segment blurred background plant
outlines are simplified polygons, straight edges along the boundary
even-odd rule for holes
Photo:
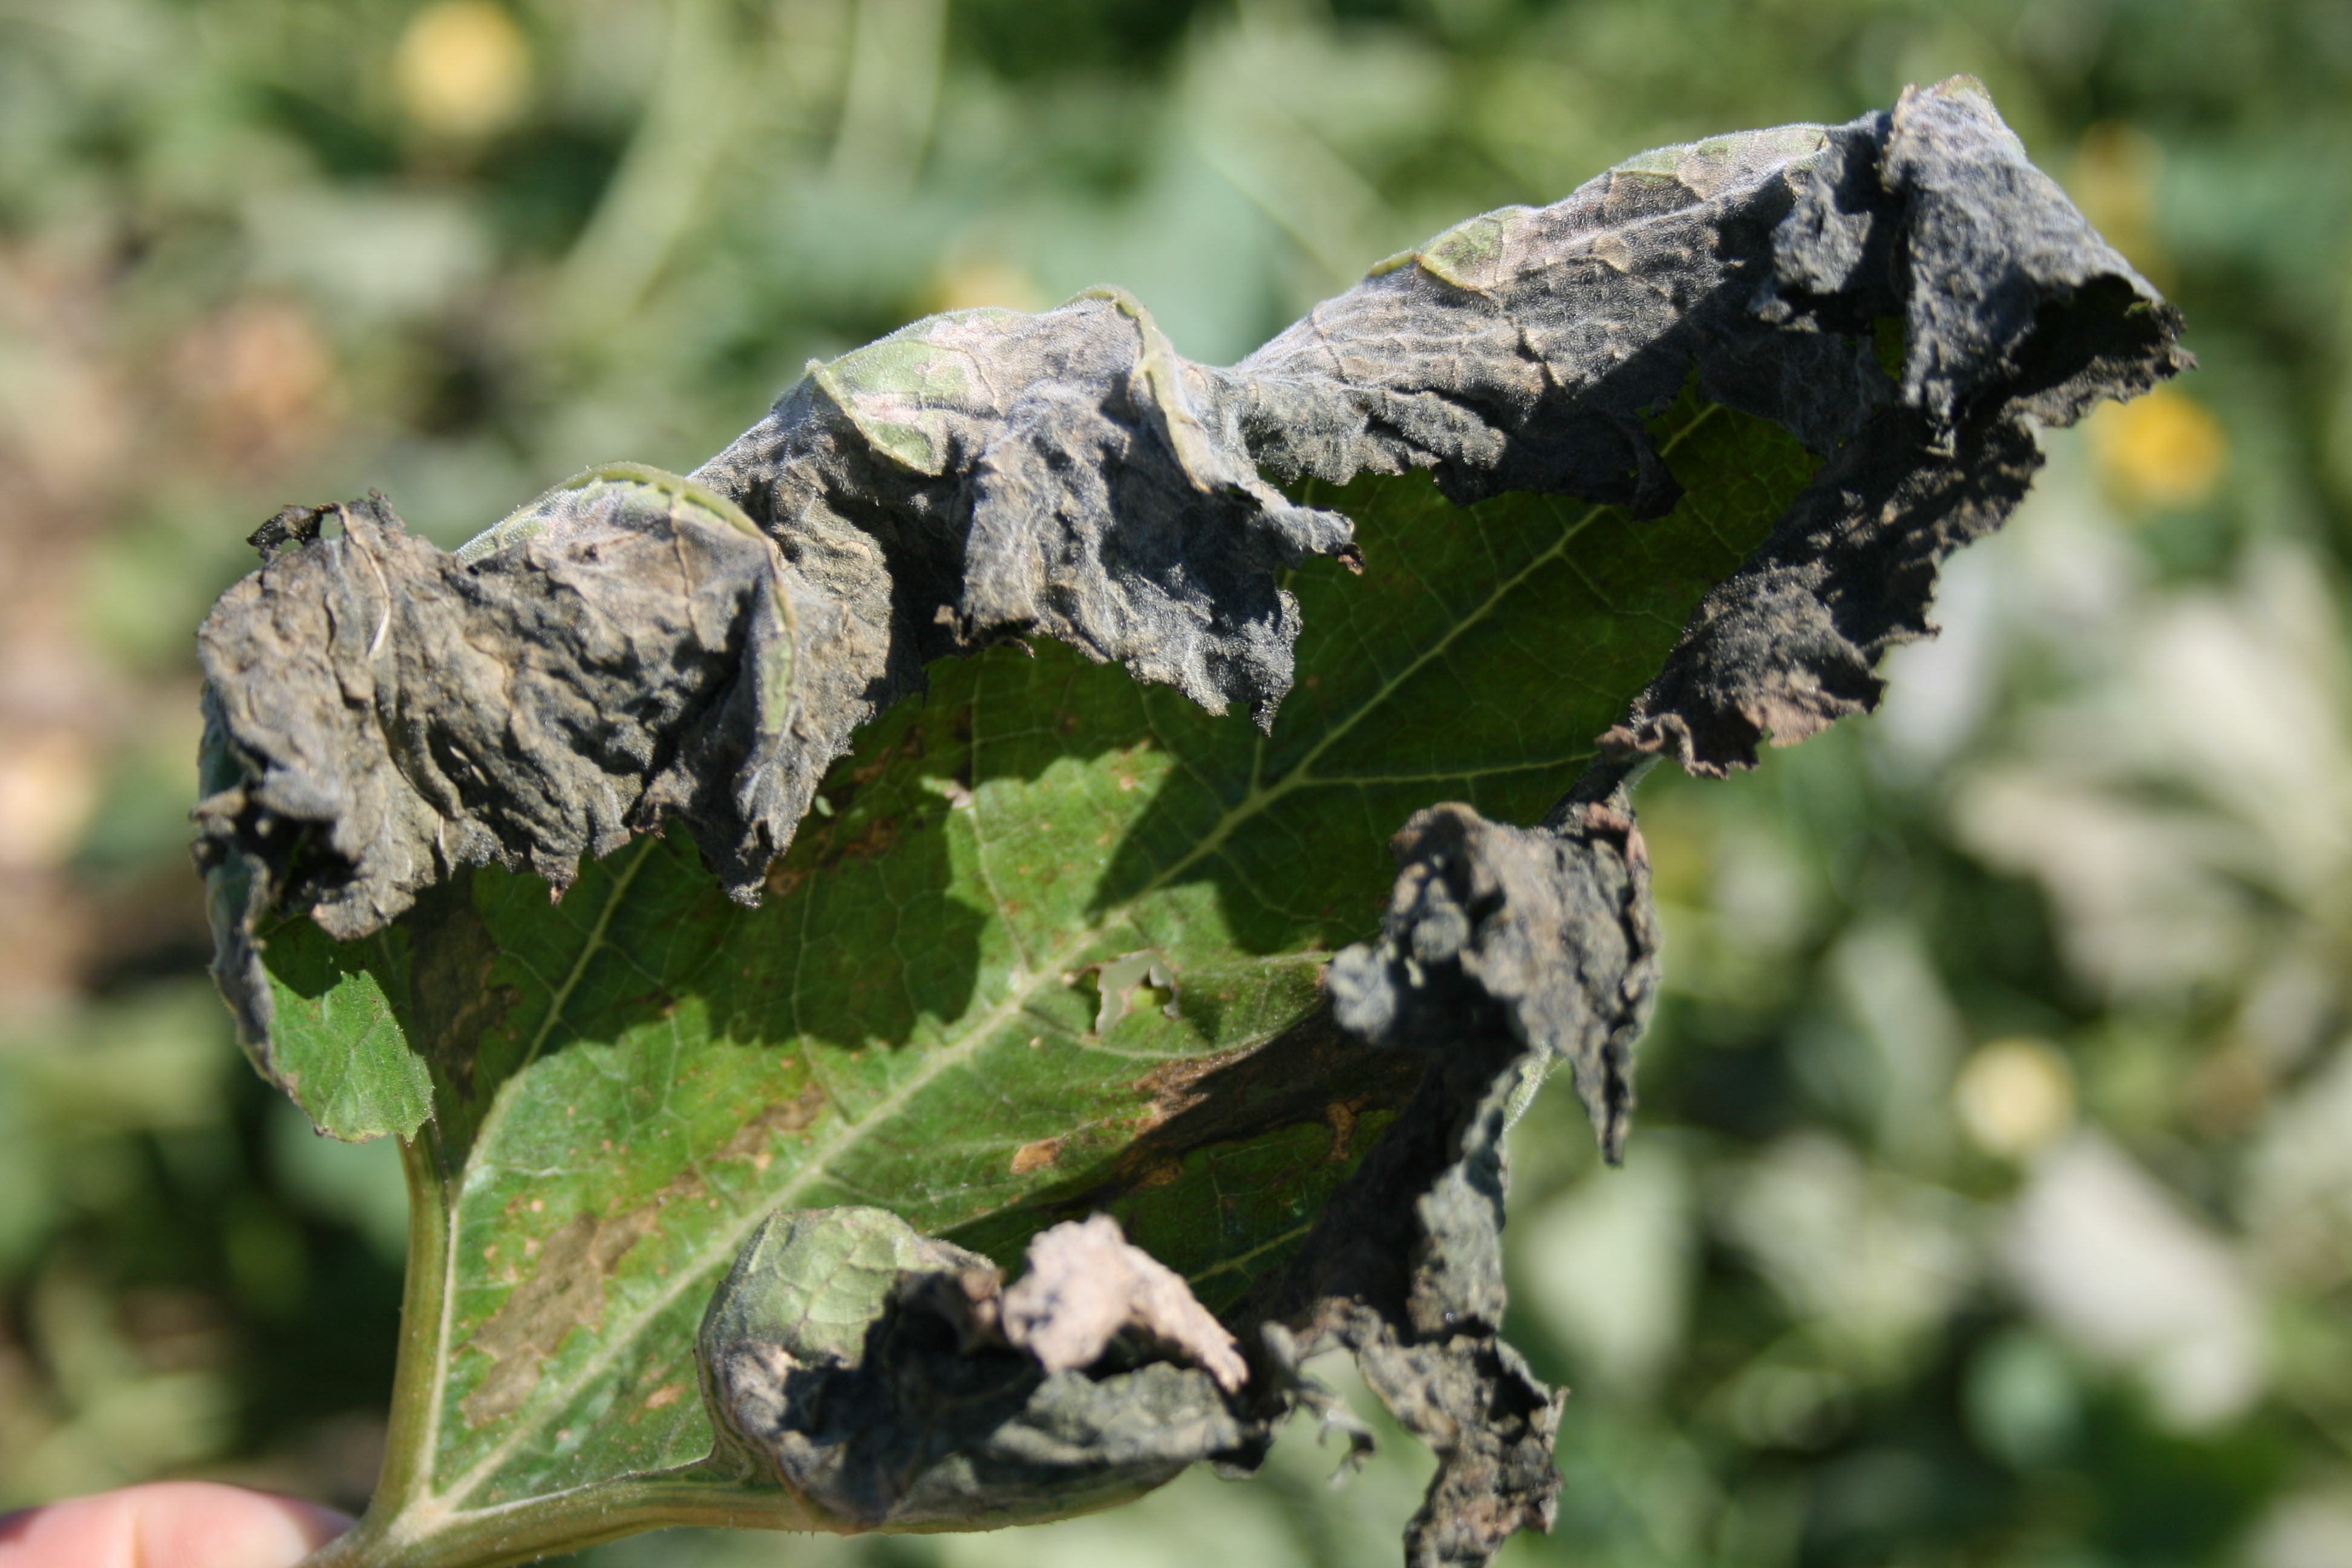
[[[200,896],[184,854],[197,726],[192,626],[251,559],[242,536],[278,505],[383,488],[418,529],[452,544],[567,471],[618,456],[688,468],[753,419],[803,364],[951,305],[1043,306],[1107,279],[1132,287],[1190,355],[1230,360],[1380,258],[1482,207],[1548,200],[1644,146],[1888,104],[1905,82],[1972,70],[2094,219],[2188,310],[2201,374],[2049,440],[2049,473],[2011,531],[1958,559],[1938,598],[1944,637],[1898,655],[1887,709],[1723,785],[1656,776],[1642,795],[1669,937],[1666,998],[1644,1053],[1643,1122],[1623,1173],[1597,1171],[1573,1104],[1547,1094],[1516,1135],[1516,1338],[1570,1385],[1559,1530],[1510,1548],[1510,1563],[2344,1567],[2352,1558],[2352,712],[2343,581],[2352,545],[2352,8],[2330,0],[5,0],[0,44],[0,1506],[173,1473],[245,1479],[359,1507],[373,1479],[397,1309],[402,1194],[390,1149],[322,1143],[240,1065],[205,982]],[[667,1535],[602,1550],[599,1563],[1352,1564],[1387,1560],[1427,1462],[1400,1440],[1342,1493],[1304,1431],[1250,1487],[1195,1475],[1132,1510],[1013,1535],[860,1542]]]

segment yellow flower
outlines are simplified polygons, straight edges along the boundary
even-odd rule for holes
[[[412,119],[428,132],[456,138],[476,138],[510,124],[525,107],[532,69],[529,43],[509,11],[489,0],[445,0],[418,11],[402,36],[394,60],[395,79],[401,104]]]
[[[2202,501],[2211,493],[2228,461],[2228,440],[2220,424],[2200,403],[2168,386],[2160,386],[2131,403],[2102,405],[2088,422],[2088,432],[2099,468],[2109,485],[2132,502],[2151,506],[2185,506]]]
[[[1972,1140],[1990,1152],[2020,1159],[2048,1144],[2070,1129],[2075,1116],[2075,1094],[2073,1076],[2064,1058],[2045,1042],[2015,1037],[1990,1042],[1969,1055],[1954,1085],[1953,1097],[1961,1123]]]

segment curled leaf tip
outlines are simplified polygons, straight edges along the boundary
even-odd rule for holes
[[[707,1310],[697,1346],[706,1399],[719,1436],[716,1457],[768,1483],[793,1487],[840,1518],[866,1527],[951,1521],[969,1527],[1044,1519],[1150,1489],[1197,1459],[1244,1457],[1261,1426],[1228,1405],[1247,1373],[1231,1336],[1194,1300],[1182,1279],[1126,1241],[1108,1215],[1055,1226],[1032,1241],[1029,1271],[1009,1289],[986,1258],[920,1234],[887,1210],[845,1207],[775,1217],[755,1233]]]

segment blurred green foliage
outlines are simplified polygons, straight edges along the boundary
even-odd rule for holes
[[[1510,1548],[1513,1563],[2339,1568],[2352,1552],[2352,693],[2342,581],[2352,546],[2352,10],[2336,0],[9,0],[0,10],[0,1505],[175,1473],[275,1484],[356,1508],[369,1488],[397,1315],[401,1190],[388,1148],[322,1143],[241,1068],[204,980],[201,905],[183,853],[195,740],[193,624],[250,560],[241,537],[278,505],[378,488],[445,544],[593,459],[693,467],[821,356],[950,304],[1043,306],[1100,280],[1132,288],[1189,355],[1230,359],[1382,257],[1486,205],[1548,200],[1642,146],[1886,105],[1905,83],[1972,70],[2093,219],[2185,307],[2205,369],[2177,390],[2052,437],[2048,476],[2010,531],[1959,558],[1938,601],[1945,637],[1896,657],[1888,708],[1723,785],[1656,776],[1642,791],[1670,946],[1629,1167],[1600,1172],[1573,1105],[1548,1093],[1515,1135],[1515,1339],[1571,1386],[1559,1530]],[[1192,1475],[1131,1510],[1003,1536],[865,1542],[664,1536],[601,1550],[604,1566],[839,1558],[893,1563],[1351,1564],[1385,1559],[1427,1463],[1400,1438],[1344,1491],[1304,1430],[1250,1486]]]

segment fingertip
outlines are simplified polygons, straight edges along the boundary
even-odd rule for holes
[[[352,1526],[347,1516],[300,1500],[206,1482],[158,1482],[55,1503],[0,1520],[0,1568],[293,1568],[318,1547]]]
[[[340,1511],[305,1500],[278,1494],[248,1492],[243,1495],[276,1510],[277,1519],[268,1526],[275,1549],[284,1553],[283,1562],[288,1565],[298,1563],[323,1545],[352,1529],[356,1521]],[[267,1557],[268,1568],[278,1568],[279,1557]],[[257,1508],[251,1514],[257,1525],[265,1516]],[[264,1557],[254,1557],[255,1568],[263,1568]],[[245,1559],[239,1558],[234,1568],[244,1568]],[[142,1568],[163,1568],[160,1563]],[[232,1568],[224,1563],[218,1568]]]
[[[171,1482],[131,1489],[142,1493],[140,1553],[131,1558],[125,1568],[292,1568],[319,1546],[349,1528],[352,1521],[339,1513],[301,1500],[213,1483]]]

